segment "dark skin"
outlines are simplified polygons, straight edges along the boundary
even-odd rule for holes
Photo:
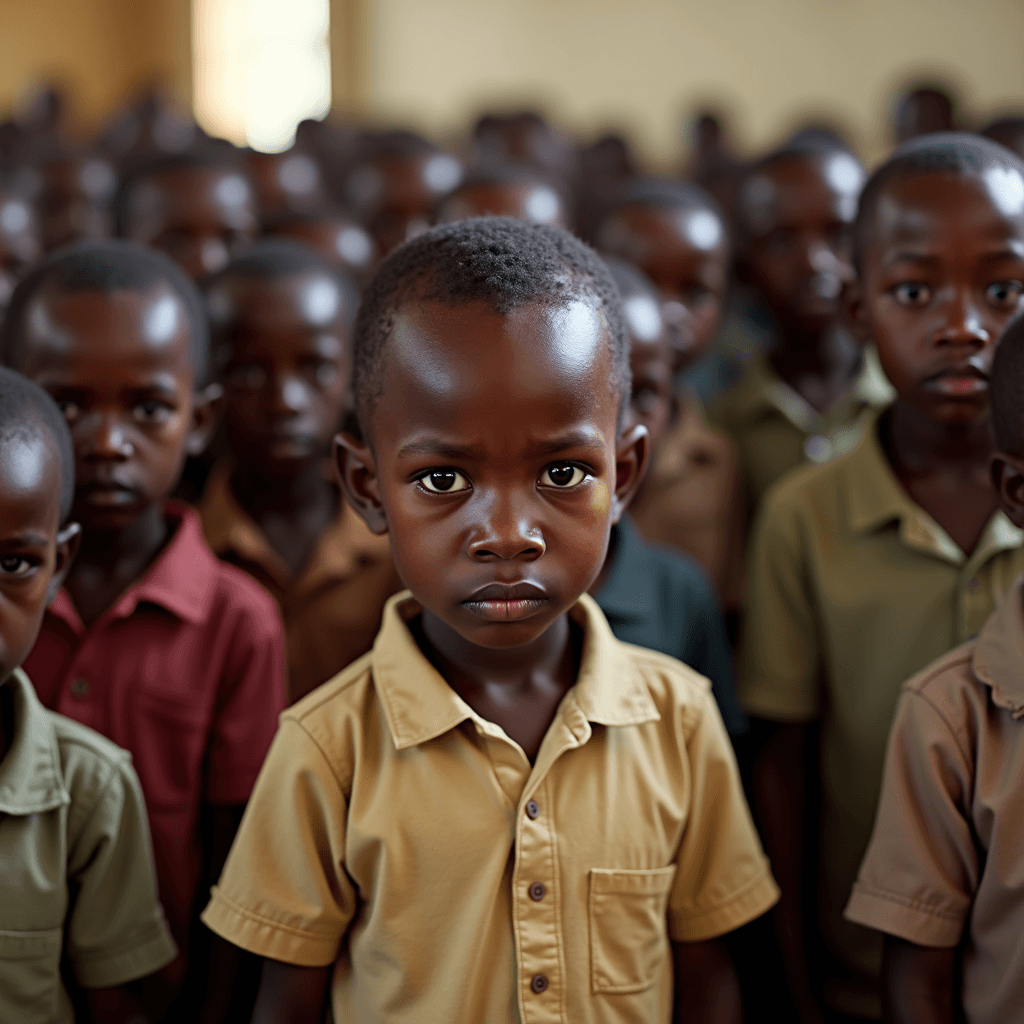
[[[377,260],[376,245],[364,228],[349,217],[342,214],[326,214],[321,217],[313,217],[285,222],[271,230],[270,234],[294,239],[305,244],[355,278],[360,284],[365,285]]]
[[[170,538],[163,505],[179,477],[186,455],[202,452],[216,424],[220,387],[195,390],[186,311],[170,286],[159,284],[148,292],[65,292],[45,286],[33,301],[20,350],[20,369],[49,392],[67,418],[75,448],[76,485],[73,515],[85,530],[78,557],[64,583],[84,624],[89,627],[147,570]],[[203,873],[218,878],[241,812],[234,806],[212,806],[203,810],[209,824],[203,835]],[[227,972],[211,977],[210,998],[216,997],[216,986],[231,984],[232,976]],[[181,973],[180,960],[163,971],[169,987]],[[237,962],[237,951],[225,944],[224,959]],[[211,949],[224,940],[211,937]]]
[[[865,242],[861,278],[853,294],[853,317],[863,335],[874,339],[887,374],[899,393],[895,404],[880,424],[881,438],[895,473],[912,498],[969,554],[999,503],[991,482],[992,447],[987,378],[996,339],[1021,306],[1024,295],[1024,215],[1004,215],[980,180],[934,172],[895,181],[882,197]],[[809,726],[774,726],[755,766],[755,798],[765,844],[783,893],[777,913],[782,949],[804,1021],[819,1021],[807,978],[801,882],[807,782],[803,751],[809,741]],[[911,956],[901,958],[900,984],[914,987]],[[921,957],[922,970],[928,970],[928,957]]]
[[[6,190],[0,190],[0,311],[6,308],[18,279],[42,253],[40,228],[34,209],[26,199],[16,193]]]
[[[422,649],[475,711],[502,725],[528,756],[535,756],[562,696],[575,683],[580,641],[565,614],[601,569],[609,531],[634,491],[647,458],[644,428],[617,429],[618,403],[609,377],[610,359],[600,323],[589,303],[575,302],[560,311],[528,306],[503,317],[481,302],[455,308],[424,301],[399,311],[394,333],[403,340],[389,354],[382,395],[370,420],[370,443],[339,435],[336,451],[347,497],[373,531],[390,533],[398,569],[425,609],[416,634]],[[676,1020],[738,1020],[738,1000],[732,968],[717,942],[680,944],[674,948],[680,990],[690,994],[676,1008]],[[322,1021],[333,967],[301,967],[267,961],[254,1020],[260,1023]],[[529,583],[535,588],[531,596],[499,591],[502,586]],[[480,588],[498,585],[494,596]]]
[[[444,201],[438,211],[437,223],[445,223],[486,215],[505,216],[534,223],[541,223],[563,228],[568,227],[564,204],[553,188],[541,182],[524,180],[517,182],[476,183],[464,186]]]
[[[292,151],[283,153],[268,154],[251,151],[245,157],[256,186],[261,213],[266,224],[291,214],[305,212],[323,207],[327,200],[319,167],[309,155]]]
[[[344,295],[331,277],[315,271],[297,275],[262,278],[231,276],[221,280],[210,297],[212,303],[230,310],[225,332],[231,353],[225,371],[225,437],[237,464],[230,486],[242,506],[261,528],[271,545],[296,574],[303,568],[323,531],[338,517],[338,488],[323,474],[323,459],[328,455],[345,407],[348,337]]]
[[[631,205],[617,210],[600,225],[597,235],[600,250],[634,263],[649,277],[658,290],[673,358],[673,372],[677,374],[695,361],[705,350],[722,316],[728,277],[728,253],[725,227],[714,213],[703,208],[680,209]]]
[[[255,193],[248,179],[231,167],[199,166],[167,170],[151,175],[136,183],[129,197],[125,238],[160,249],[177,261],[194,280],[199,281],[223,268],[235,254],[256,236],[259,226]]]
[[[778,375],[823,414],[849,391],[862,366],[862,349],[842,327],[842,290],[853,280],[852,253],[852,225],[856,210],[856,198],[863,181],[863,171],[852,157],[842,152],[812,157],[800,157],[772,163],[744,184],[740,206],[746,236],[741,267],[765,300],[780,325],[781,334],[769,358]]]
[[[38,199],[42,228],[44,249],[47,251],[78,240],[109,236],[112,227],[111,206],[117,185],[116,175],[113,166],[107,160],[97,157],[69,157],[48,161],[39,168],[44,186]]]

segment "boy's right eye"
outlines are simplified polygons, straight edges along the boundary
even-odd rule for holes
[[[69,423],[73,422],[81,414],[81,408],[73,401],[59,398],[55,400],[58,407],[66,419]]]
[[[17,555],[7,555],[0,558],[0,574],[9,579],[16,579],[21,578],[29,574],[34,567],[34,563],[25,557]]]
[[[932,293],[929,286],[920,282],[905,282],[897,285],[892,289],[892,293],[898,303],[905,306],[915,307],[924,306],[930,301]]]
[[[426,490],[431,493],[449,494],[469,490],[471,486],[467,478],[456,470],[443,469],[430,472],[419,478],[417,482]]]

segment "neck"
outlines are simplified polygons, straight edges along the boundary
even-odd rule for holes
[[[324,475],[320,461],[316,460],[306,465],[295,476],[269,478],[253,466],[241,464],[234,471],[231,478],[231,488],[242,507],[258,521],[266,514],[271,513],[287,517],[305,511],[326,501],[335,502],[335,490],[331,483]]]
[[[974,472],[981,467],[986,471],[993,448],[990,419],[987,414],[968,424],[950,425],[936,423],[897,399],[892,408],[883,434],[888,436],[892,456],[898,465],[913,473],[927,472],[932,469],[951,468]]]
[[[544,633],[529,644],[510,648],[485,648],[468,641],[431,612],[424,610],[419,638],[425,654],[455,691],[463,694],[493,686],[515,689],[525,688],[538,678],[575,680],[576,672],[576,653],[573,648],[568,615],[563,613]]]
[[[134,578],[149,564],[161,549],[167,538],[167,527],[162,503],[154,503],[124,529],[107,531],[84,529],[81,545],[71,572],[85,568],[92,574],[98,573],[105,578],[124,575]]]
[[[833,324],[818,334],[800,338],[797,342],[779,346],[769,356],[769,360],[781,378],[791,384],[795,381],[808,376],[832,379],[855,376],[859,371],[863,358],[863,349],[847,331]]]

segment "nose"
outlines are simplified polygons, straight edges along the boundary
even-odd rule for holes
[[[273,396],[273,412],[280,416],[292,416],[305,410],[308,406],[308,390],[301,381],[291,374],[284,374],[275,378],[272,392]]]
[[[541,530],[531,521],[524,508],[519,507],[511,495],[495,495],[486,508],[468,546],[468,554],[476,561],[484,562],[497,561],[533,561],[542,556],[546,548]]]
[[[207,238],[202,241],[199,250],[199,260],[203,273],[208,275],[215,273],[224,267],[229,262],[230,256],[227,245],[219,238]]]
[[[84,419],[74,428],[74,436],[79,453],[85,458],[97,461],[124,461],[132,457],[134,449],[128,432],[116,416],[110,413],[99,413]]]
[[[937,344],[980,347],[987,344],[993,339],[990,333],[984,326],[979,308],[974,302],[969,288],[963,288],[954,292],[943,308],[945,319],[936,337]]]

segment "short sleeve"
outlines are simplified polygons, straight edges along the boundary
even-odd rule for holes
[[[794,508],[778,498],[787,496],[787,492],[770,492],[754,531],[749,567],[745,620],[738,661],[738,686],[740,701],[750,715],[786,722],[805,722],[817,717],[820,707],[820,658],[817,623],[807,578],[799,521]]]
[[[105,988],[123,984],[157,971],[175,958],[177,950],[167,928],[157,894],[149,830],[141,787],[127,759],[116,764],[93,806],[85,811],[80,823],[76,822],[78,808],[72,808],[73,833],[69,830],[68,880],[70,897],[66,933],[66,950],[76,978],[84,988]]]
[[[238,609],[233,621],[233,640],[226,663],[213,724],[207,763],[205,799],[212,804],[239,804],[247,801],[277,728],[278,719],[286,704],[285,660],[283,627],[277,607],[271,597],[241,572],[230,567],[220,567],[225,575],[221,589],[234,589]]]
[[[698,717],[687,747],[691,794],[689,817],[676,859],[677,869],[669,902],[669,929],[673,941],[700,941],[722,935],[761,915],[777,901],[779,893],[771,874],[745,800],[733,752],[715,703],[706,692],[699,707]]]
[[[251,796],[218,885],[201,919],[207,926],[228,941],[258,955],[301,966],[325,966],[335,961],[340,944],[355,911],[356,889],[344,867],[347,806],[345,790],[320,748],[300,724],[286,717],[271,748]]]
[[[904,690],[890,738],[880,800],[873,835],[844,915],[850,920],[924,946],[949,948],[958,945],[978,881],[979,862],[965,808],[971,791],[973,770],[946,721],[925,697],[911,690]]]

